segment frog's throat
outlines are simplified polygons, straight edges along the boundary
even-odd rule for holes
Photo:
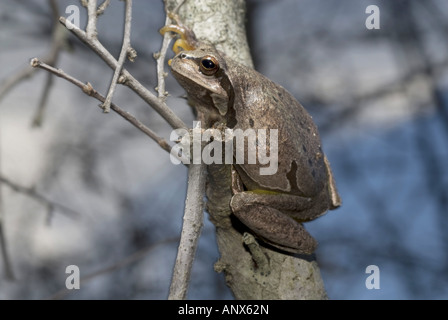
[[[177,55],[181,50],[190,51],[196,49],[195,45],[196,41],[191,34],[192,32],[188,29],[182,26],[176,25],[168,25],[163,27],[162,27],[159,32],[163,35],[168,32],[172,32],[176,33],[180,35],[180,39],[176,40],[173,46],[173,50]]]

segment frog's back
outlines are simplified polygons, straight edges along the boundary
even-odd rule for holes
[[[318,130],[311,117],[301,104],[286,90],[254,70],[243,66],[239,65],[229,72],[236,72],[239,76],[232,78],[237,79],[239,83],[233,83],[234,95],[234,115],[236,122],[235,128],[248,129],[278,129],[278,169],[276,173],[271,175],[260,175],[259,165],[242,164],[238,167],[243,180],[249,190],[258,189],[276,190],[311,197],[322,191],[328,178]],[[273,142],[268,143],[267,151]]]

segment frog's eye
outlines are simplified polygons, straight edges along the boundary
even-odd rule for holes
[[[206,56],[200,60],[200,69],[203,74],[208,75],[212,75],[216,73],[219,69],[219,63],[215,57],[210,56]]]

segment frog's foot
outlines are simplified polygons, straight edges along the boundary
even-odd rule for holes
[[[196,47],[197,40],[191,30],[177,25],[168,25],[163,27],[162,27],[159,32],[163,35],[167,32],[174,32],[180,35],[180,39],[176,40],[173,46],[173,50],[176,54],[183,50],[188,51],[194,50]],[[194,39],[191,39],[193,35]]]
[[[198,41],[193,31],[189,28],[181,23],[179,17],[169,12],[169,17],[174,20],[177,24],[167,25],[161,28],[159,32],[163,35],[168,32],[173,32],[178,34],[181,38],[176,40],[173,46],[173,50],[176,54],[183,50],[190,51],[196,49],[198,44]]]

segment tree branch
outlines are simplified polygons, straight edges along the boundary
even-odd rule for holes
[[[8,249],[7,241],[5,233],[4,222],[3,196],[2,191],[1,184],[0,187],[0,251],[2,258],[4,266],[4,271],[5,279],[10,280],[14,280],[14,274],[12,266]],[[0,177],[1,175],[1,152],[0,153]],[[0,143],[1,141],[1,135],[0,137]],[[1,147],[0,150],[1,151]]]
[[[32,126],[35,127],[39,127],[41,126],[43,121],[48,98],[53,82],[53,78],[52,74],[48,73],[47,76],[43,91],[40,99],[38,104],[36,113],[33,118],[32,122]]]
[[[148,90],[125,69],[122,69],[122,75],[124,78],[124,84],[132,90],[154,109],[157,112],[174,128],[187,128],[183,121],[163,102]],[[75,26],[71,25],[70,27],[70,31],[89,47],[114,70],[118,67],[118,62],[100,42],[96,39],[89,38],[84,31]],[[59,21],[65,26],[67,27],[67,22],[65,17],[60,17]]]
[[[110,107],[113,95],[120,75],[123,68],[124,63],[131,49],[130,42],[131,31],[132,11],[132,0],[126,0],[125,9],[125,24],[124,29],[123,42],[120,54],[118,61],[118,64],[116,68],[111,82],[109,90],[106,96],[105,102],[102,105],[102,109],[103,107],[105,113],[110,112]]]
[[[205,187],[206,173],[206,166],[202,163],[200,164],[192,164],[189,166],[188,181],[188,185],[183,222],[181,237],[179,245],[168,299],[173,300],[186,299],[188,286],[190,281],[191,271],[199,238],[203,224],[203,216],[204,204],[203,200]]]
[[[84,285],[94,279],[102,275],[110,273],[121,269],[143,258],[151,251],[157,247],[163,245],[174,242],[179,240],[178,236],[173,238],[169,238],[144,248],[102,269],[89,274],[85,276],[80,279],[80,284]],[[47,300],[56,300],[63,299],[67,295],[74,291],[64,288],[57,292],[46,299]]]
[[[35,70],[28,68],[30,67],[25,67],[24,69],[20,71],[8,78],[3,81],[0,87],[0,100],[15,86],[23,80],[28,78],[32,76],[34,74]],[[43,58],[45,59],[43,60],[49,60],[47,59]]]
[[[105,0],[99,7],[98,5],[97,16],[98,16],[103,14],[106,9],[109,5],[110,4],[110,0]]]
[[[162,46],[160,52],[154,54],[154,58],[156,59],[157,67],[157,72],[158,84],[156,90],[158,93],[158,97],[164,102],[169,93],[165,89],[165,79],[168,74],[164,71],[166,53],[172,40],[173,36],[170,32],[166,32],[163,36]],[[175,15],[186,0],[181,0],[177,5],[171,12]],[[165,10],[166,14],[165,25],[171,24],[171,20],[168,14],[168,9],[165,2]]]
[[[105,102],[105,97],[99,93],[92,87],[90,83],[86,84],[75,78],[69,75],[60,69],[57,69],[46,64],[40,61],[36,58],[31,60],[31,66],[35,68],[40,68],[47,71],[72,83],[78,87],[86,94],[93,97],[101,102]],[[171,152],[171,147],[164,139],[159,136],[153,131],[142,123],[131,114],[123,110],[118,106],[116,104],[112,103],[110,108],[133,125],[142,132],[152,139],[163,149],[169,153]],[[178,159],[187,164],[187,159],[182,157],[178,157]],[[177,154],[172,154],[175,156]]]
[[[28,196],[41,203],[47,207],[49,214],[51,214],[55,208],[60,209],[60,213],[64,215],[73,219],[78,219],[81,215],[79,213],[64,205],[50,200],[44,196],[38,193],[34,188],[30,188],[24,187],[20,185],[1,175],[0,176],[0,182],[6,185],[15,191]]]
[[[58,5],[56,0],[49,0],[49,3],[52,10],[53,24],[51,48],[47,54],[41,59],[46,63],[52,65],[56,64],[63,48],[67,46],[67,37],[68,33],[67,30],[58,23],[59,12]],[[11,90],[22,81],[32,76],[36,70],[35,69],[31,69],[27,66],[15,74],[3,81],[0,87],[0,100]],[[45,83],[39,102],[36,113],[33,117],[32,126],[40,126],[42,123],[52,83],[50,74],[45,82]]]
[[[2,205],[0,202],[0,250],[4,266],[4,275],[6,280],[14,280],[15,278],[12,266],[9,255],[6,239],[3,220],[3,212]]]
[[[97,13],[97,0],[88,0],[87,4],[88,20],[86,28],[86,33],[88,38],[91,39],[96,39],[97,35],[97,26],[96,28],[98,14]]]

